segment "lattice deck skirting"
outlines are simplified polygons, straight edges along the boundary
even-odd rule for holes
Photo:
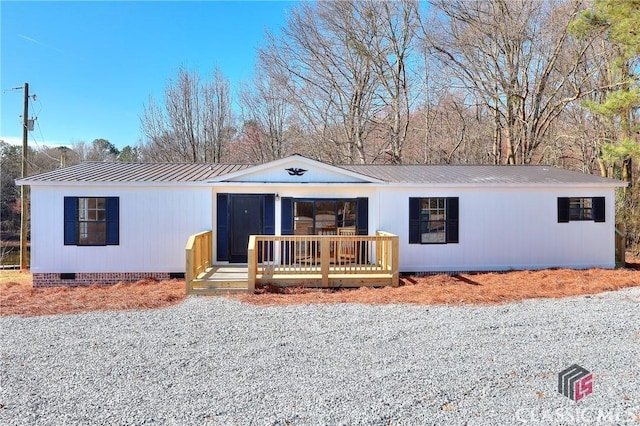
[[[33,288],[68,286],[88,286],[93,284],[106,285],[113,285],[122,282],[135,282],[144,279],[166,280],[170,279],[172,274],[168,272],[137,272],[133,273],[33,273]]]

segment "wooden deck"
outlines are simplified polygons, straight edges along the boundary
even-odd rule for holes
[[[249,292],[248,279],[248,266],[211,266],[193,280],[187,290],[187,294],[208,295],[214,295]],[[365,276],[341,273],[340,269],[333,268],[330,272],[326,287],[333,288],[389,285],[390,274],[369,274]],[[255,280],[262,284],[272,284],[284,287],[288,286],[321,287],[323,276],[319,267],[314,271],[309,271],[303,275],[292,273],[282,273],[266,276],[258,275]]]
[[[216,266],[212,265],[212,232],[208,231],[192,236],[189,240],[186,250],[186,294],[215,294],[235,292],[253,292],[256,286],[264,285],[317,287],[330,288],[372,286],[397,286],[399,278],[398,269],[398,236],[378,231],[375,236],[343,234],[332,235],[292,236],[251,236],[248,245],[248,266],[234,265]]]

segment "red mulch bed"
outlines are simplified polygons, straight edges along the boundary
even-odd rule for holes
[[[335,290],[313,289],[295,287],[284,289],[260,289],[254,295],[236,295],[231,297],[240,301],[260,305],[282,305],[316,303],[355,303],[376,304],[403,303],[424,305],[443,304],[495,304],[534,298],[556,298],[613,291],[629,287],[640,286],[640,271],[627,269],[609,270],[593,269],[581,271],[564,269],[535,271],[518,271],[503,273],[487,273],[450,275],[437,275],[421,277],[403,277],[400,287],[366,288]]]
[[[633,258],[626,269],[606,270],[599,269],[581,270],[570,270],[566,269],[496,273],[462,274],[453,276],[439,275],[420,277],[403,277],[399,288],[317,289],[296,287],[283,289],[268,287],[257,290],[256,294],[243,294],[226,296],[236,300],[257,305],[284,305],[318,303],[352,303],[375,304],[404,303],[425,305],[440,304],[495,304],[534,298],[556,298],[617,290],[640,285],[640,263],[637,258]],[[121,283],[111,286],[94,285],[89,287],[34,289],[31,284],[31,274],[25,273],[2,271],[0,277],[0,315],[17,315],[28,316],[73,313],[101,310],[132,310],[162,308],[180,303],[185,297],[184,279],[161,282],[145,280],[130,284]]]
[[[69,287],[33,288],[31,284],[31,273],[21,273],[17,280],[4,277],[0,280],[0,315],[15,315],[30,316],[75,313],[102,310],[132,310],[161,308],[177,304],[185,298],[185,285],[184,280],[173,280],[162,282],[151,280],[142,280],[135,283],[119,283],[115,285],[105,286],[94,285],[86,287]]]

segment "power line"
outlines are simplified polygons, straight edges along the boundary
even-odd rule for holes
[[[32,107],[34,106],[33,101],[39,102],[39,109],[37,113],[33,115],[33,120],[37,128],[40,135],[42,141],[41,144],[38,142],[34,134],[32,132],[31,137],[37,148],[37,152],[42,154],[54,161],[60,162],[60,158],[53,157],[46,151],[49,149],[56,149],[53,147],[48,147],[46,144],[46,138],[45,138],[38,120],[38,116],[43,108],[43,104],[34,94],[33,98],[34,99],[30,98],[30,103]],[[37,167],[34,163],[30,162],[31,166]]]
[[[23,90],[23,87],[13,87],[15,88],[3,89],[3,93],[8,93],[6,92],[14,91]]]
[[[40,126],[38,122],[37,124],[38,130],[40,134],[43,141],[41,146],[32,134],[32,136],[33,142],[37,145],[38,149],[38,152],[43,154],[49,158],[56,161],[59,161],[59,158],[57,158],[53,157],[46,152],[47,149],[56,149],[53,147],[47,147],[44,143],[45,139],[42,133],[41,127]]]
[[[35,101],[39,103],[40,108],[37,113],[34,113],[33,116],[37,118],[37,117],[40,113],[42,111],[43,105],[39,98],[34,94],[32,97],[30,97],[29,101],[32,108],[32,110],[34,106],[33,102]]]

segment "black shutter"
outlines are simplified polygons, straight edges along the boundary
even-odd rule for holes
[[[294,222],[293,213],[293,198],[283,197],[281,200],[281,235],[293,235],[293,226]]]
[[[409,243],[412,244],[421,242],[420,233],[420,213],[421,209],[420,202],[421,198],[409,198]]]
[[[77,245],[77,233],[78,211],[78,197],[64,197],[64,245]]]
[[[217,231],[216,237],[217,257],[217,261],[225,261],[229,260],[229,251],[228,247],[229,243],[228,224],[228,194],[221,193],[217,195],[216,223]]]
[[[263,228],[262,233],[265,235],[275,235],[275,194],[265,194],[263,197]]]
[[[119,197],[108,197],[105,199],[106,205],[106,245],[119,245]]]
[[[569,214],[570,210],[569,205],[570,205],[568,197],[558,197],[557,202],[557,219],[558,223],[565,223],[569,222]]]
[[[265,194],[261,196],[262,222],[262,226],[261,235],[275,235],[275,194]],[[259,245],[258,250],[258,262],[262,262],[264,254],[265,246],[263,245]],[[271,253],[270,258],[273,259],[273,242],[269,242],[267,246],[268,253]]]
[[[293,218],[294,211],[293,207],[294,203],[293,198],[287,197],[283,197],[281,200],[281,235],[294,235],[294,216]],[[283,242],[281,244],[281,251],[283,258],[285,264],[289,264],[292,253],[290,252],[291,246],[290,244]]]
[[[458,197],[451,197],[446,199],[446,243],[459,243],[459,201]]]
[[[368,198],[357,198],[356,201],[357,205],[356,220],[356,235],[368,235]]]
[[[605,197],[593,197],[592,199],[593,217],[595,222],[605,222]]]

